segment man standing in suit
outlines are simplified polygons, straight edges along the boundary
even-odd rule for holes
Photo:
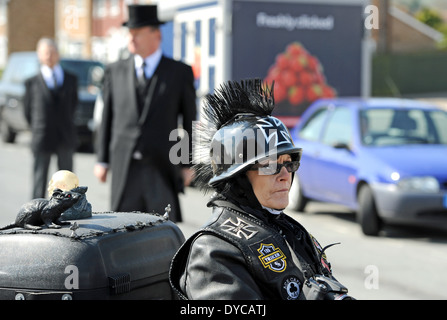
[[[98,162],[95,166],[94,173],[100,181],[105,182],[109,168],[112,172],[111,207],[113,211],[135,211],[163,213],[166,206],[171,205],[170,219],[177,222],[182,220],[178,194],[191,181],[192,173],[189,164],[176,165],[172,163],[169,157],[169,150],[178,141],[170,141],[169,137],[171,132],[179,127],[179,119],[182,119],[182,126],[191,141],[192,123],[196,118],[195,90],[192,68],[187,65],[164,56],[161,50],[161,33],[159,26],[163,23],[157,18],[157,5],[129,5],[129,20],[122,25],[129,27],[128,49],[131,54],[130,58],[113,63],[106,68],[102,95],[104,104],[102,120],[97,142]]]
[[[49,38],[43,38],[38,41],[37,48],[37,54],[41,67],[39,73],[25,82],[24,109],[26,119],[30,126],[32,134],[31,148],[34,156],[32,198],[44,198],[46,193],[48,178],[48,170],[52,154],[57,154],[58,168],[73,171],[73,156],[76,146],[76,130],[74,122],[74,115],[78,100],[77,76],[63,70],[59,63],[59,54],[55,42]]]

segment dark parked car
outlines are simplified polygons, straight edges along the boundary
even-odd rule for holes
[[[2,140],[8,143],[14,143],[16,136],[19,132],[29,130],[23,111],[23,98],[25,91],[24,83],[26,79],[36,74],[39,70],[39,63],[35,52],[17,52],[11,54],[6,67],[3,73],[0,83],[0,128]],[[62,58],[60,63],[63,68],[73,73],[78,77],[79,94],[79,102],[75,117],[75,122],[78,134],[79,148],[86,148],[91,149],[92,145],[93,116],[94,106],[99,89],[98,87],[102,78],[104,67],[102,63],[98,61],[82,59],[72,59]]]
[[[292,185],[289,207],[302,212],[309,200],[342,204],[357,212],[357,218],[365,234],[377,235],[385,223],[409,223],[447,228],[447,112],[436,107],[412,100],[383,98],[361,99],[338,98],[317,101],[304,112],[299,123],[290,131],[296,145],[303,148],[301,166]]]

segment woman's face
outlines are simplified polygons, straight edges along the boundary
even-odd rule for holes
[[[276,209],[280,210],[285,208],[288,204],[289,200],[288,196],[292,180],[292,173],[289,173],[285,167],[282,167],[279,173],[274,175],[268,175],[262,174],[262,169],[258,170],[251,170],[247,171],[247,176],[252,186],[254,193],[261,205],[272,209]],[[277,163],[282,163],[291,161],[291,156],[287,154],[278,156]],[[276,162],[268,160],[259,164],[260,167],[270,162]]]

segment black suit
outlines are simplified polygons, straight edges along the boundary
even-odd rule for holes
[[[195,92],[193,75],[191,67],[178,61],[162,56],[160,62],[146,88],[146,95],[139,100],[137,92],[137,80],[135,74],[134,56],[127,59],[116,62],[107,67],[105,72],[103,92],[104,108],[101,128],[98,137],[98,158],[99,162],[109,163],[112,173],[112,210],[117,211],[136,210],[150,212],[154,211],[162,214],[166,205],[170,203],[172,208],[171,217],[173,221],[181,221],[181,216],[178,195],[183,189],[179,166],[172,164],[169,158],[169,151],[176,141],[170,141],[169,136],[172,130],[177,129],[179,115],[183,120],[182,125],[190,138],[192,130],[192,121],[196,120]],[[129,204],[128,198],[141,194],[141,198],[148,195],[154,202]],[[143,158],[139,160],[133,159],[133,154],[137,150],[142,154]],[[156,178],[151,177],[153,173],[160,175]],[[146,176],[148,180],[140,180]],[[136,184],[137,179],[141,184]]]
[[[74,121],[74,115],[78,101],[78,96],[77,77],[69,72],[64,71],[64,81],[60,87],[53,89],[48,88],[42,75],[40,72],[35,76],[29,79],[25,83],[24,110],[26,119],[30,126],[32,134],[31,148],[34,155],[34,177],[33,198],[45,197],[46,193],[48,174],[48,169],[51,156],[54,153],[58,155],[58,165],[59,169],[72,170],[73,164],[73,153],[75,149],[77,136]]]

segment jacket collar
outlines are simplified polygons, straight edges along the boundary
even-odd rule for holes
[[[158,66],[161,60],[162,56],[162,52],[161,48],[158,48],[154,53],[144,58],[139,55],[134,55],[134,61],[136,72],[142,65],[144,61],[145,64],[145,70],[146,78],[151,78]]]

